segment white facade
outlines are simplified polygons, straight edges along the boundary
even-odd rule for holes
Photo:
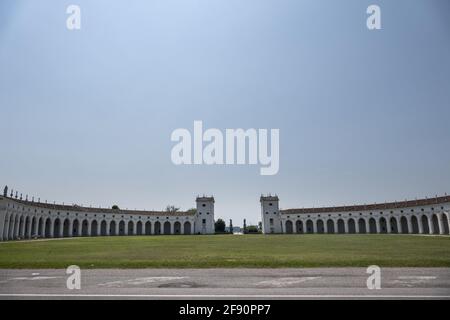
[[[450,196],[438,197],[434,198],[400,202],[342,207],[332,207],[297,209],[279,210],[279,197],[267,196],[262,196],[260,200],[263,225],[263,233],[267,234],[274,233],[300,234],[309,233],[342,233],[346,234],[365,233],[387,233],[410,234],[449,234],[450,226]]]
[[[166,212],[121,210],[90,208],[85,207],[47,204],[21,200],[10,197],[0,196],[0,241],[20,239],[43,238],[53,238],[87,236],[141,235],[178,234],[214,234],[214,198],[197,198],[197,204],[198,212]]]

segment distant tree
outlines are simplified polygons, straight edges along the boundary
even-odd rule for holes
[[[215,223],[215,232],[225,232],[225,225],[226,227],[225,221],[219,218]]]
[[[192,209],[188,209],[187,212],[189,214],[196,214],[197,213],[197,209],[195,208],[190,208]]]
[[[165,211],[168,212],[175,213],[173,212],[177,212],[181,209],[179,208],[178,208],[172,205],[169,205],[167,206]]]
[[[119,209],[118,205],[113,205],[112,208],[114,210],[119,210],[120,208]]]
[[[259,231],[258,226],[254,225],[249,225],[248,227],[247,225],[246,232],[247,233],[259,233]]]
[[[258,227],[259,231],[262,231],[263,226],[262,228],[262,224],[261,220],[258,224]]]

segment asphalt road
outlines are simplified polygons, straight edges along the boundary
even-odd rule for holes
[[[381,268],[381,289],[369,290],[366,283],[369,276],[364,268],[318,268],[316,269],[111,269],[81,270],[81,289],[68,290],[66,283],[69,276],[64,270],[0,270],[0,299],[155,299],[362,299],[450,299],[450,268]]]

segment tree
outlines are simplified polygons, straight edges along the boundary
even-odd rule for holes
[[[114,210],[119,210],[120,208],[119,209],[118,205],[113,205],[112,208]]]
[[[197,209],[195,208],[190,208],[192,209],[188,209],[187,212],[189,214],[195,215],[197,213]]]
[[[258,227],[254,225],[249,225],[248,227],[247,225],[246,232],[247,233],[259,233]]]
[[[215,223],[215,232],[225,232],[225,221],[219,218]]]
[[[166,210],[164,211],[169,212],[173,213],[176,212],[180,210],[180,208],[178,208],[172,205],[167,205]]]

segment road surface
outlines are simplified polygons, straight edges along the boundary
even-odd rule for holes
[[[381,290],[370,290],[366,287],[368,275],[365,268],[310,268],[308,269],[92,269],[81,270],[81,289],[68,290],[67,285],[68,276],[65,270],[12,270],[0,269],[0,299],[151,299],[362,299],[450,299],[450,268],[381,268]]]

